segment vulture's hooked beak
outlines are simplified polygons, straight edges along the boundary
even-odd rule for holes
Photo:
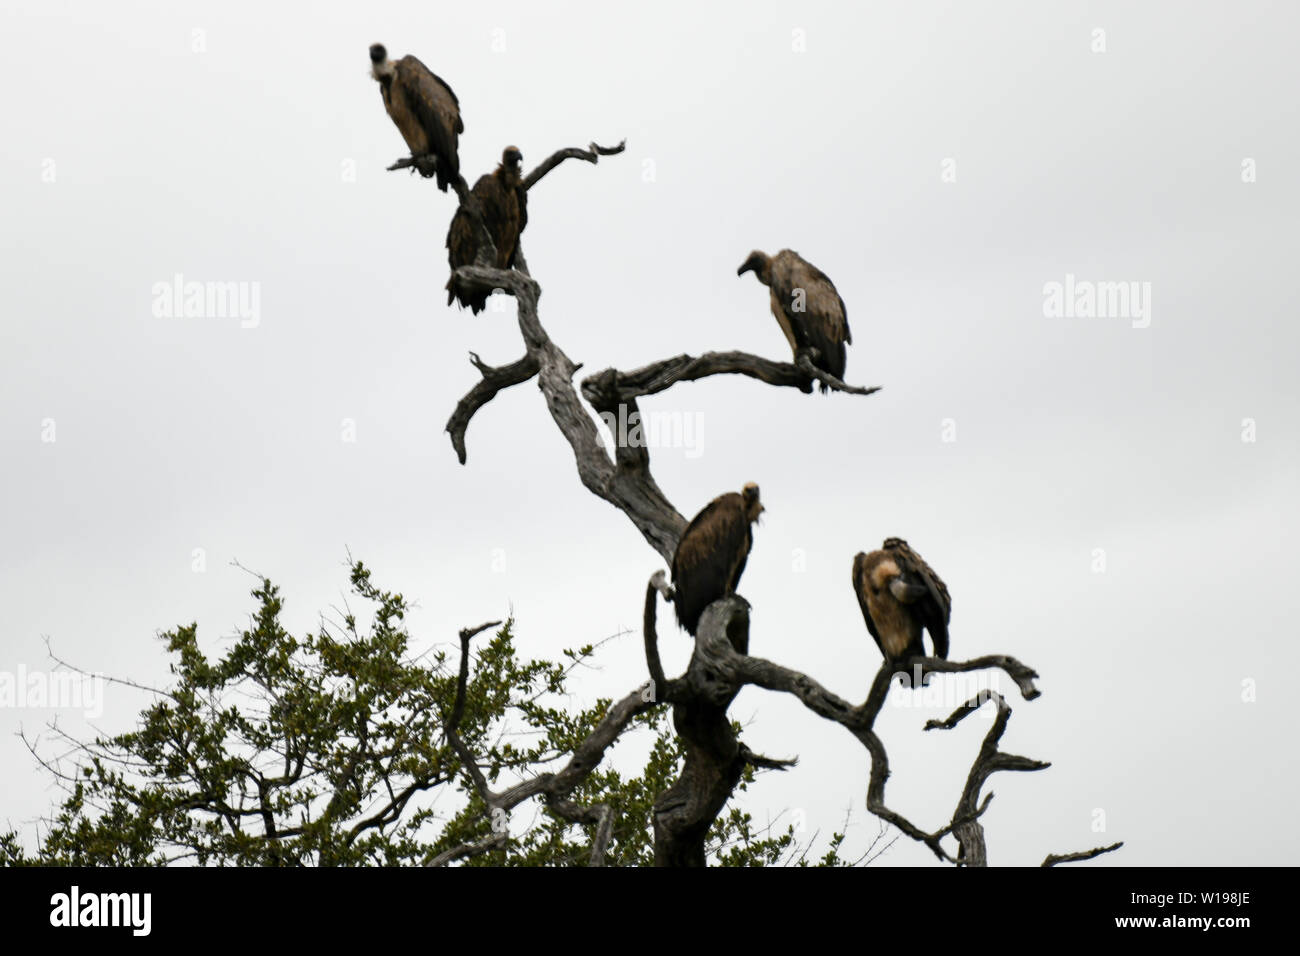
[[[738,277],[748,271],[753,271],[760,279],[760,281],[764,281],[763,276],[768,258],[758,251],[751,251],[747,258],[737,270]]]

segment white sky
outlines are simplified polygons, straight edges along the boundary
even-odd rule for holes
[[[441,430],[456,401],[477,379],[466,351],[499,365],[523,354],[512,311],[471,315],[444,307],[445,233],[455,199],[386,166],[406,151],[367,72],[369,43],[416,54],[453,86],[463,106],[462,169],[472,183],[513,142],[531,166],[558,147],[628,139],[626,155],[557,169],[531,196],[526,256],[543,289],[541,321],[585,373],[716,348],[789,356],[762,289],[734,271],[751,249],[794,248],[831,275],[850,310],[849,381],[886,386],[874,397],[804,395],[733,377],[680,386],[642,405],[703,423],[700,450],[656,449],[655,476],[686,516],[717,494],[758,480],[768,506],[741,589],[755,606],[750,648],[860,700],[879,661],[849,585],[852,554],[904,535],[945,578],[953,595],[952,656],[1011,652],[1041,672],[1042,699],[1015,707],[1004,749],[1054,762],[1044,773],[994,776],[987,824],[991,863],[1014,864],[1125,839],[1110,865],[1294,863],[1300,842],[1289,820],[1299,777],[1284,688],[1299,663],[1293,631],[1297,464],[1293,251],[1297,216],[1296,7],[1282,3],[827,3],[301,4],[222,3],[6,3],[0,17],[6,134],[0,147],[1,349],[0,673],[48,667],[43,637],[80,666],[149,681],[167,678],[158,632],[196,619],[213,650],[247,619],[251,578],[226,563],[236,558],[282,585],[289,628],[304,633],[346,590],[346,549],[372,567],[377,583],[420,602],[409,623],[418,645],[449,641],[458,627],[514,612],[523,651],[541,657],[638,625],[645,579],[662,563],[622,515],[580,487],[570,453],[532,383],[502,394],[473,421],[464,468]],[[744,800],[757,818],[798,810],[809,832],[837,827],[852,806],[859,838],[876,830],[863,809],[867,756],[849,735],[787,700],[750,687],[732,708],[754,750],[801,759],[793,772],[763,775]],[[879,725],[893,758],[889,803],[927,828],[947,821],[986,723],[973,719],[947,735],[921,734],[922,722],[951,708],[888,708]],[[56,798],[13,732],[40,728],[52,711],[0,707],[0,821],[22,826]],[[1044,317],[1043,285],[1077,279],[1151,283],[1151,320]],[[155,317],[151,289],[180,273],[189,280],[258,283],[261,319]],[[645,679],[636,634],[617,642],[580,686],[587,698],[622,695]],[[97,727],[124,730],[143,700],[115,690]],[[690,642],[661,619],[668,665],[684,666]],[[900,840],[884,864],[933,864],[928,850]],[[191,571],[193,549],[206,549],[207,572]],[[340,441],[342,419],[356,421],[357,441]]]

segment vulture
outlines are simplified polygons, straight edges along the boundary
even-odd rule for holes
[[[760,251],[754,251],[737,270],[737,276],[752,270],[760,282],[770,288],[771,310],[787,339],[796,360],[801,349],[815,347],[819,353],[814,366],[843,381],[846,367],[846,345],[852,341],[844,303],[830,279],[818,269],[788,248],[771,257]],[[827,392],[829,387],[823,382],[820,391]]]
[[[951,611],[951,599],[945,584],[921,557],[902,538],[890,537],[884,541],[880,550],[856,555],[853,564],[853,586],[868,629],[888,662],[900,663],[914,656],[925,656],[922,641],[922,629],[929,632],[935,656],[946,659],[948,651],[948,627]]]
[[[514,267],[519,249],[519,238],[527,222],[527,195],[521,176],[522,155],[516,147],[510,146],[504,150],[500,164],[494,172],[480,177],[471,191],[472,199],[477,202],[487,229],[496,248],[495,267],[501,270]],[[462,204],[451,221],[446,243],[452,275],[446,286],[449,306],[454,299],[477,314],[485,308],[488,291],[476,288],[462,288],[456,279],[455,272],[459,267],[474,264],[478,254],[478,229],[473,218]]]
[[[728,492],[714,499],[692,520],[680,538],[672,563],[676,615],[680,625],[694,637],[702,613],[712,602],[734,593],[745,566],[752,544],[751,525],[765,508],[760,502],[758,485],[749,482],[740,493]]]
[[[458,135],[464,131],[457,98],[449,86],[414,56],[408,55],[394,62],[388,59],[386,48],[381,43],[370,46],[373,78],[379,82],[385,108],[410,149],[412,156],[420,160],[415,167],[426,178],[436,176],[437,188],[444,192],[459,177]]]

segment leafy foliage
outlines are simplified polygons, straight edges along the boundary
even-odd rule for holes
[[[142,711],[135,730],[77,745],[72,761],[41,761],[66,792],[33,856],[26,856],[15,833],[0,835],[0,862],[10,865],[161,865],[185,861],[206,865],[422,865],[453,848],[490,836],[492,822],[445,738],[443,722],[454,706],[457,671],[441,648],[413,656],[404,622],[408,607],[404,597],[375,587],[363,563],[351,566],[351,592],[375,608],[369,628],[362,632],[349,608],[337,624],[322,623],[319,632],[296,639],[279,622],[283,605],[278,589],[266,578],[251,593],[258,603],[249,625],[222,656],[213,661],[201,650],[195,623],[163,634],[175,682]],[[520,659],[511,621],[476,648],[459,732],[491,784],[527,778],[563,761],[604,716],[612,701],[602,699],[585,709],[569,710],[567,682],[574,668],[593,657],[593,645],[566,652],[562,662]],[[642,771],[629,777],[605,761],[572,794],[577,803],[606,802],[616,814],[607,860],[610,865],[648,865],[653,862],[652,805],[677,775],[682,753],[662,705],[634,718],[619,745],[638,737],[651,744]],[[535,802],[514,809],[507,846],[464,860],[467,865],[556,866],[586,865],[590,835]],[[794,828],[775,834],[756,828],[748,815],[734,807],[713,826],[710,857],[725,865],[772,865],[798,852]],[[819,865],[840,865],[840,833]]]

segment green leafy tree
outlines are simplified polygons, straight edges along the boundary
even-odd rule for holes
[[[204,655],[194,623],[163,634],[175,682],[154,693],[133,731],[74,745],[71,758],[41,761],[66,791],[33,854],[25,853],[16,832],[0,836],[0,860],[10,865],[157,865],[186,862],[210,865],[429,865],[459,859],[468,865],[559,866],[587,864],[591,834],[538,800],[539,813],[518,805],[504,826],[489,812],[445,732],[457,698],[458,674],[444,649],[413,655],[404,622],[408,606],[402,595],[380,590],[359,561],[351,566],[351,592],[374,609],[369,628],[360,629],[350,607],[337,623],[322,622],[319,632],[297,639],[281,625],[282,600],[277,587],[264,578],[251,593],[258,603],[249,625],[217,661]],[[593,644],[565,652],[563,661],[520,659],[510,621],[478,647],[465,684],[459,735],[489,784],[526,780],[563,763],[605,718],[613,702],[601,698],[585,709],[569,709],[569,677],[597,651]],[[627,776],[606,760],[586,774],[569,798],[580,805],[606,804],[614,815],[605,863],[632,866],[653,863],[652,805],[678,774],[682,754],[662,704],[633,716],[618,740],[646,734],[653,743],[640,773]],[[734,806],[713,824],[710,858],[723,865],[807,864],[808,846],[799,844],[794,828],[756,827],[750,816]],[[836,833],[817,865],[842,865],[843,834]],[[461,853],[458,849],[485,845],[483,852]]]

